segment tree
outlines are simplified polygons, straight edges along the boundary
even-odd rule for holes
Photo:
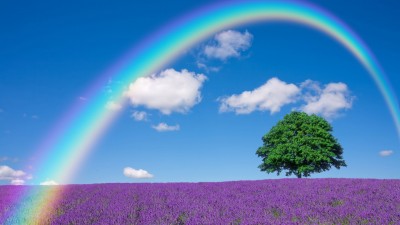
[[[262,158],[263,163],[259,166],[260,170],[269,173],[277,172],[278,176],[284,170],[286,170],[286,176],[293,174],[299,178],[304,177],[308,177],[311,173],[320,172],[328,170],[333,166],[338,169],[342,166],[347,166],[342,156],[343,150],[341,146],[331,133],[332,129],[331,125],[324,119],[316,115],[309,115],[303,112],[292,112],[285,116],[283,120],[279,121],[267,134],[262,137],[263,142],[263,146],[259,147],[255,154]]]

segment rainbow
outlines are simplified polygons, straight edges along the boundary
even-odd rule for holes
[[[129,83],[134,82],[137,78],[158,72],[194,45],[220,31],[244,24],[259,22],[290,22],[311,27],[329,36],[341,44],[357,59],[370,75],[381,92],[393,118],[397,131],[400,137],[400,112],[397,98],[388,81],[382,69],[372,53],[364,43],[351,29],[338,19],[322,9],[307,3],[288,1],[227,1],[208,6],[187,15],[166,26],[135,47],[123,57],[92,86],[88,90],[84,95],[88,98],[88,102],[76,104],[65,115],[45,139],[39,148],[36,157],[43,160],[37,165],[35,179],[41,181],[49,178],[60,183],[68,183],[90,151],[100,138],[114,118],[118,115],[118,111],[109,110],[105,106],[111,102],[124,105],[126,100],[124,93]],[[37,212],[41,212],[45,206],[49,207],[50,202],[56,202],[62,193],[55,191],[41,195],[47,197],[38,197],[37,201],[42,202],[34,207]],[[113,96],[106,95],[103,90],[109,78],[121,81],[121,85],[112,85]],[[15,218],[24,213],[24,207],[19,207],[13,216]]]

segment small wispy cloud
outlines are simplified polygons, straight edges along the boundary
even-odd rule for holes
[[[173,131],[177,131],[180,130],[180,126],[178,125],[176,125],[172,126],[165,123],[160,123],[157,125],[151,127],[159,132]]]
[[[146,121],[148,117],[148,114],[146,112],[142,111],[134,111],[131,115],[132,118],[136,121]]]
[[[212,72],[219,72],[221,69],[221,67],[213,66],[209,66],[207,65],[199,59],[198,59],[196,63],[198,68],[201,69],[205,70],[207,73]]]
[[[4,156],[0,157],[0,162],[2,162],[9,161],[14,163],[19,161],[19,158],[15,157],[11,157]]]
[[[391,155],[395,152],[392,150],[383,150],[379,152],[379,155],[383,157],[386,157]]]
[[[126,85],[120,80],[114,80],[113,78],[109,78],[106,85],[104,87],[103,91],[104,91],[106,95],[111,96],[109,97],[113,96],[113,95],[116,89],[117,90],[122,88]]]
[[[0,108],[0,113],[3,113],[4,111],[4,109],[2,108]]]
[[[225,63],[231,58],[241,58],[244,52],[250,48],[252,44],[253,35],[247,31],[243,32],[232,30],[228,30],[217,33],[209,43],[203,46],[199,52],[196,57],[196,64],[199,69],[203,70],[208,73],[213,72],[219,72],[222,68],[221,62]]]
[[[47,180],[45,181],[40,183],[40,185],[46,186],[55,185],[60,185],[58,183],[52,180]]]
[[[77,98],[81,101],[87,101],[87,98],[82,96],[80,96]]]
[[[253,35],[246,31],[242,33],[237,31],[232,30],[228,30],[219,33],[215,35],[213,44],[206,45],[204,49],[204,55],[209,58],[213,58],[223,60],[233,57],[240,57],[241,53],[246,50],[251,46]]]
[[[30,119],[29,118],[34,120],[38,120],[40,117],[38,115],[34,114],[23,113],[22,116],[24,118]]]
[[[129,167],[125,167],[123,171],[123,173],[126,177],[138,179],[143,178],[153,178],[154,176],[147,171],[142,169],[137,169],[139,170]]]
[[[21,185],[25,184],[25,180],[19,179],[13,179],[13,181],[12,179],[10,183],[13,185]]]
[[[105,105],[106,109],[107,109],[111,111],[118,111],[122,109],[122,105],[121,104],[114,101],[109,101],[108,103],[107,101],[106,107]]]

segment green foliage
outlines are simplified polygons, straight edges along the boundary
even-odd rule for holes
[[[320,172],[328,170],[333,166],[338,169],[342,166],[347,166],[342,157],[343,150],[341,146],[331,133],[332,129],[331,125],[324,119],[315,115],[309,115],[303,112],[292,112],[284,117],[284,119],[280,121],[265,135],[262,138],[264,144],[255,153],[260,157],[262,157],[263,163],[259,166],[260,170],[269,173],[277,172],[278,176],[285,169],[287,177],[292,174],[296,175],[298,178],[310,176],[311,173]]]
[[[335,207],[340,206],[344,204],[344,201],[342,200],[335,200],[333,201],[329,204],[333,207]]]

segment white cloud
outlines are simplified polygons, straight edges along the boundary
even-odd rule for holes
[[[118,111],[122,109],[122,105],[114,101],[109,101],[108,103],[107,101],[106,107],[105,105],[106,109],[113,111]]]
[[[47,180],[45,181],[40,183],[40,185],[48,186],[51,185],[58,185],[58,183],[52,180]]]
[[[146,112],[142,111],[134,111],[131,115],[132,118],[134,118],[134,120],[139,121],[146,121],[148,116]]]
[[[2,166],[0,166],[0,180],[10,180],[10,183],[14,185],[21,185],[25,183],[25,180],[33,178],[32,177],[32,176],[21,170],[16,170],[11,168],[11,167],[4,165]],[[2,159],[7,160],[9,160],[10,159],[6,157],[2,157]]]
[[[203,63],[199,61],[196,62],[198,68],[201,69],[205,70],[207,72],[219,72],[221,68],[222,67],[209,66],[204,63]]]
[[[112,94],[116,88],[118,89],[122,87],[123,83],[122,82],[117,80],[113,80],[112,78],[109,78],[107,82],[107,84],[104,89],[105,93],[109,95],[110,96],[112,96]]]
[[[7,166],[3,165],[4,166],[0,166],[0,180],[12,180],[14,179],[26,177],[27,175],[24,171],[20,170],[15,170]]]
[[[168,125],[165,123],[159,123],[158,125],[154,126],[151,127],[160,132],[171,131],[177,131],[181,128],[180,127],[179,125],[172,126]]]
[[[87,98],[82,96],[79,96],[78,99],[82,101],[87,101]]]
[[[0,157],[0,162],[7,161],[13,162],[14,163],[19,161],[20,160],[16,157],[13,158],[4,156],[2,157]]]
[[[386,157],[391,155],[395,152],[392,150],[383,150],[379,152],[379,155],[383,157]]]
[[[338,115],[339,111],[349,109],[351,108],[354,97],[350,95],[350,92],[346,84],[340,82],[338,83],[329,83],[322,89],[317,82],[307,80],[301,85],[303,89],[306,93],[302,96],[306,104],[300,107],[301,110],[309,114],[318,114],[326,118],[332,118]]]
[[[204,54],[209,58],[214,58],[222,60],[226,60],[227,58],[234,57],[239,57],[242,51],[247,50],[251,45],[252,40],[254,36],[248,32],[241,33],[237,31],[232,30],[228,30],[219,33],[214,36],[215,44],[205,46],[204,50]]]
[[[39,116],[34,114],[30,115],[26,113],[23,113],[22,116],[24,118],[30,118],[34,120],[36,120],[40,118]]]
[[[294,84],[288,84],[276,78],[272,78],[263,85],[251,91],[245,91],[240,94],[219,98],[221,104],[219,110],[221,112],[233,111],[237,114],[248,114],[257,110],[260,111],[270,111],[272,114],[280,111],[280,110],[284,105],[297,103],[302,100],[306,103],[295,109],[300,110],[310,114],[317,114],[329,119],[336,117],[343,110],[351,109],[354,98],[351,94],[346,84],[340,82],[336,83],[329,83],[323,87],[317,82],[309,80],[304,81],[301,85],[297,86]]]
[[[138,79],[133,83],[130,84],[129,89],[125,94],[125,96],[130,98],[131,103],[135,106],[143,105],[148,108],[156,109],[167,115],[176,112],[184,113],[190,110],[190,108],[201,101],[201,96],[200,89],[203,83],[208,78],[202,74],[196,74],[185,69],[181,70],[180,72],[173,69],[167,69],[158,74],[154,74],[147,77],[142,77]]]
[[[123,171],[123,173],[126,177],[133,178],[153,178],[154,176],[148,172],[142,169],[137,170],[133,168],[129,167],[125,167]]]
[[[251,113],[256,110],[263,111],[270,111],[272,114],[280,111],[281,107],[285,105],[290,103],[294,103],[297,99],[297,95],[300,93],[300,89],[296,85],[292,84],[288,84],[282,81],[277,78],[272,78],[263,85],[251,91],[245,91],[238,95],[232,95],[228,97],[218,98],[221,103],[220,108],[220,112],[235,111],[236,114],[247,114]]]
[[[12,181],[11,179],[11,184],[14,185],[22,185],[26,182],[24,180],[20,179],[13,179]]]

